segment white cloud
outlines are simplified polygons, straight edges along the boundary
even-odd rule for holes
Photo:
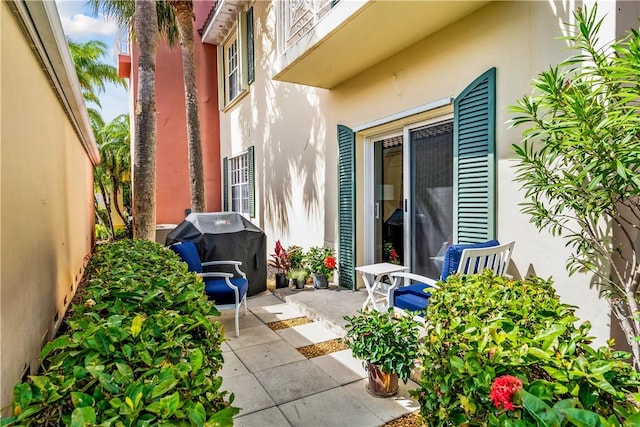
[[[91,35],[109,36],[116,34],[118,30],[118,26],[115,22],[107,20],[100,16],[96,18],[80,13],[70,15],[62,15],[60,16],[63,27],[66,34],[72,37],[81,37]]]

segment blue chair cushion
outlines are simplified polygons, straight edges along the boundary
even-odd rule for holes
[[[194,243],[190,241],[186,241],[181,243],[177,243],[170,246],[170,249],[180,256],[181,259],[188,265],[189,271],[199,273],[203,272],[201,261],[196,247]]]
[[[449,246],[445,254],[441,275],[441,280],[445,282],[448,276],[457,272],[463,250],[470,248],[484,248],[496,246],[499,246],[500,242],[496,239],[485,242],[470,244],[458,244]]]
[[[226,283],[225,278],[204,278],[205,286],[205,292],[210,299],[214,300],[216,304],[235,304],[240,302],[235,299],[235,293]],[[248,291],[248,281],[241,277],[236,278],[231,278],[230,281],[233,285],[238,287],[240,301]]]
[[[423,316],[423,310],[427,308],[431,294],[430,292],[426,291],[430,286],[420,283],[395,289],[393,297],[393,306],[412,312],[419,311],[421,316]]]

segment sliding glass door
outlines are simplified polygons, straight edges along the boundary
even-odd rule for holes
[[[408,184],[409,218],[410,229],[405,229],[410,250],[411,267],[413,272],[435,278],[439,277],[442,266],[444,249],[452,242],[453,236],[453,122],[445,122],[408,130],[408,158],[406,164],[410,177]]]

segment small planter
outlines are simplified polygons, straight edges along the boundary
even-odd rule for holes
[[[328,287],[328,280],[326,276],[324,274],[320,273],[313,273],[313,280],[314,288],[319,289],[327,289]]]
[[[276,273],[275,278],[276,289],[277,288],[285,288],[288,286],[288,282],[285,274],[281,273]]]
[[[385,398],[396,395],[399,387],[398,382],[398,375],[394,373],[388,373],[384,372],[376,365],[367,362],[366,370],[368,371],[368,383],[366,387],[367,392],[375,397]]]
[[[305,287],[306,280],[304,279],[289,279],[289,283],[291,287],[295,290],[303,290]]]

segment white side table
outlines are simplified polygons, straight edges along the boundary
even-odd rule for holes
[[[360,273],[365,284],[368,295],[362,307],[364,310],[370,303],[375,310],[379,310],[378,304],[386,301],[386,307],[388,307],[390,295],[394,288],[393,284],[387,284],[383,282],[384,277],[392,273],[410,270],[408,266],[386,263],[373,264],[356,267],[355,270]]]

